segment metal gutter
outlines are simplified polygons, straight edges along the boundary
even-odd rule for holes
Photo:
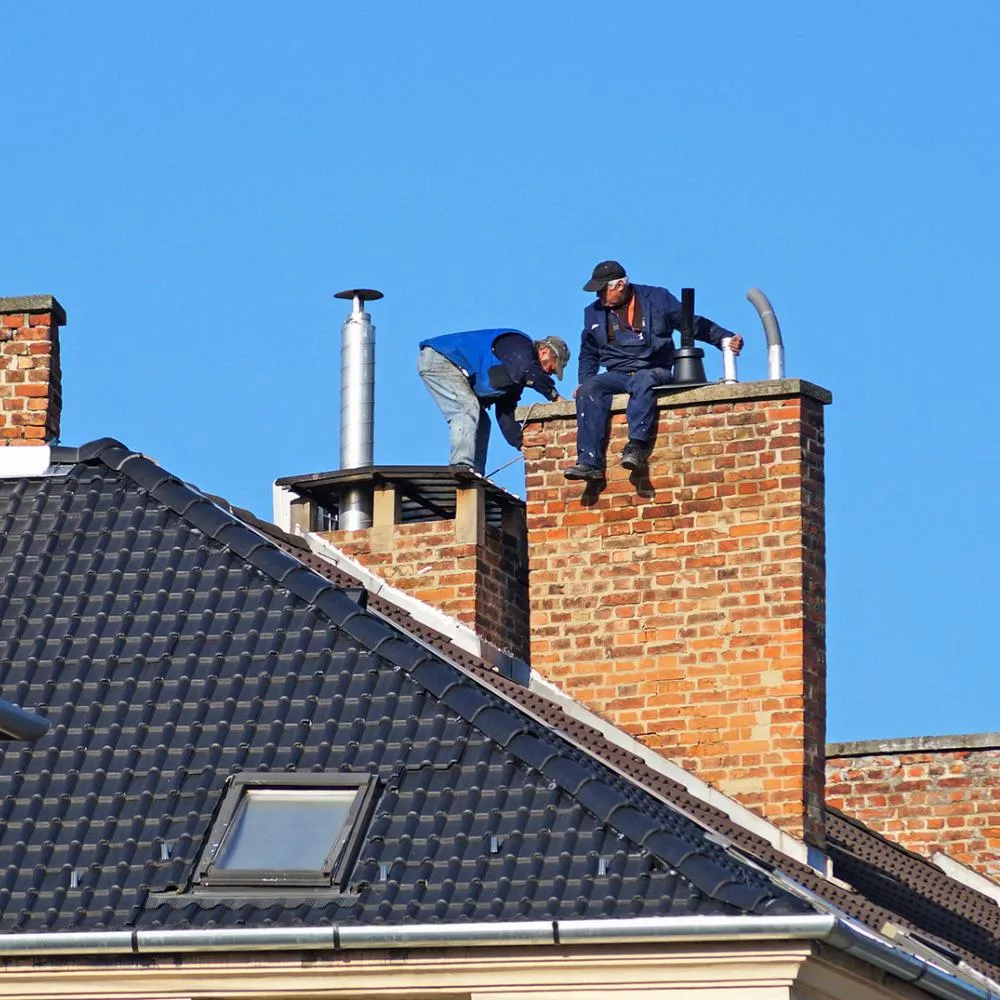
[[[806,940],[822,938],[833,931],[837,918],[827,913],[787,917],[688,917],[473,923],[463,924],[407,924],[392,926],[329,926],[210,929],[138,929],[133,931],[29,933],[0,935],[0,956],[21,955],[182,953],[255,950],[356,949],[535,946],[582,943],[595,944],[638,943],[675,940],[694,941],[743,940]]]
[[[0,935],[0,958],[65,955],[129,955],[302,950],[348,951],[364,949],[596,945],[783,940],[816,941],[825,943],[944,1000],[1000,1000],[1000,994],[974,984],[908,952],[852,920],[830,913],[799,916],[678,917],[454,924],[207,929],[157,929],[104,932],[61,932]]]

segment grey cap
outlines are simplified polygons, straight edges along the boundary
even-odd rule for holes
[[[557,336],[550,336],[537,341],[537,345],[549,347],[554,353],[556,358],[556,374],[559,379],[562,379],[565,367],[568,363],[570,359],[571,353],[565,341],[561,338]]]

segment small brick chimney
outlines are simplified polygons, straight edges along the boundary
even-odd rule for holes
[[[28,296],[24,297],[0,297],[0,445],[42,445],[58,439],[60,434],[61,400],[61,377],[58,333],[66,319],[64,310],[52,296]]]
[[[494,646],[526,662],[528,655],[528,606],[525,514],[523,501],[489,482],[461,487],[447,468],[375,466],[279,479],[275,485],[292,497],[287,517],[276,509],[276,522],[301,535],[315,534],[391,585],[456,619]],[[372,527],[342,531],[335,522],[344,497],[359,490],[371,496]]]
[[[827,391],[797,379],[676,390],[660,398],[656,441],[647,474],[629,473],[616,464],[627,439],[623,396],[615,400],[608,452],[608,480],[603,489],[564,479],[562,470],[575,462],[576,415],[570,402],[534,408],[525,436],[532,667],[595,712],[797,836],[822,847],[825,738],[825,579],[823,407],[832,399]]]

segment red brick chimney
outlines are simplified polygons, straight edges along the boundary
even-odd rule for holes
[[[532,668],[611,722],[794,834],[821,847],[825,748],[825,579],[823,406],[832,399],[825,389],[791,379],[676,391],[660,399],[656,442],[647,475],[630,474],[616,463],[627,438],[622,397],[616,400],[608,450],[608,481],[602,490],[563,478],[563,469],[575,462],[576,415],[570,402],[534,408],[525,436]]]
[[[489,482],[460,487],[446,467],[373,467],[282,478],[275,484],[293,496],[286,528],[302,535],[315,534],[391,585],[443,612],[473,630],[479,637],[522,660],[527,660],[529,627],[524,512],[524,502]],[[335,519],[345,492],[360,489],[371,494],[372,525],[350,531],[324,524],[323,512]],[[286,520],[276,513],[276,522]]]
[[[58,332],[66,320],[64,310],[52,296],[0,297],[0,445],[41,445],[58,439],[60,432],[61,400],[61,377]]]

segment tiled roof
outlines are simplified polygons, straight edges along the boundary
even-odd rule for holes
[[[555,703],[501,675],[442,636],[412,620],[407,612],[374,595],[370,605],[460,664],[515,703],[625,775],[727,839],[764,866],[781,870],[801,885],[878,931],[890,923],[919,933],[957,953],[963,960],[993,978],[1000,977],[1000,909],[992,899],[948,876],[933,863],[905,849],[836,810],[827,809],[828,850],[836,882],[822,877],[812,868],[781,853],[765,839],[743,827],[675,781],[648,766],[642,759],[608,740],[600,731],[569,715]],[[256,518],[248,511],[230,508],[310,566],[347,587],[357,584],[352,578],[311,552],[304,540]]]
[[[995,968],[1000,966],[1000,908],[993,899],[956,881],[929,860],[896,844],[838,810],[828,806],[826,813],[829,850],[838,874],[871,900],[891,911],[906,916],[912,927],[920,930],[933,928],[938,938],[956,944],[987,961]]]
[[[501,689],[433,653],[365,606],[361,594],[337,586],[248,522],[117,442],[104,440],[76,449],[55,449],[47,476],[0,481],[0,680],[5,698],[48,717],[52,730],[34,745],[0,747],[5,796],[0,804],[0,930],[6,932],[165,926],[252,926],[326,921],[385,922],[810,912],[811,907],[718,843],[683,813],[550,727]],[[191,873],[228,775],[240,771],[376,773],[383,789],[347,890],[244,894],[190,892]]]

